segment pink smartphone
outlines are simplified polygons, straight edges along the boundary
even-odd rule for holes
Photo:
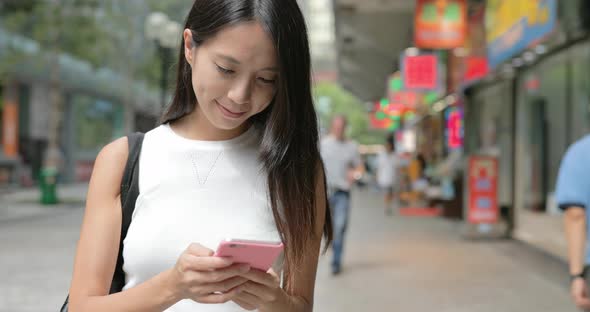
[[[235,263],[246,263],[250,265],[250,267],[266,272],[270,269],[284,247],[282,242],[261,241],[237,239],[227,239],[220,242],[215,255],[219,257],[232,257]]]

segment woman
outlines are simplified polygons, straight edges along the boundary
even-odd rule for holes
[[[70,311],[237,311],[258,309],[262,311],[311,311],[317,262],[322,236],[331,241],[331,218],[327,208],[323,167],[319,156],[317,123],[310,90],[310,58],[304,20],[295,0],[196,0],[190,11],[183,34],[179,59],[177,83],[173,101],[164,114],[161,126],[145,134],[139,162],[139,194],[123,250],[126,283],[122,292],[107,296],[117,256],[121,221],[119,188],[128,152],[126,138],[120,139],[106,146],[98,155],[90,185],[70,292]],[[256,271],[243,264],[233,264],[230,259],[214,257],[213,252],[219,241],[227,237],[262,240],[280,240],[285,244],[284,260],[268,272]]]
[[[395,140],[392,134],[386,138],[385,146],[385,150],[380,152],[377,157],[377,180],[379,187],[384,191],[384,211],[386,215],[392,215],[393,203],[397,195],[397,178],[399,167],[399,161],[395,151]]]

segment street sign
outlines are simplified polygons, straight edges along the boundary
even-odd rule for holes
[[[465,40],[466,35],[466,27],[467,5],[465,0],[418,0],[417,3],[415,17],[415,43],[418,48],[439,49],[449,49],[462,46]]]
[[[497,223],[499,212],[497,199],[498,183],[498,161],[495,157],[487,156],[470,156],[468,163],[468,222],[473,224],[486,223]]]

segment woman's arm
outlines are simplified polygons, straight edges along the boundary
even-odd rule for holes
[[[97,157],[90,182],[87,198],[86,208],[75,258],[73,277],[70,292],[70,311],[74,312],[83,311],[161,311],[172,305],[180,299],[172,291],[172,274],[171,270],[162,273],[150,280],[132,289],[119,293],[107,296],[109,291],[116,263],[118,252],[122,218],[120,199],[120,186],[128,155],[127,138],[122,138],[103,148]]]

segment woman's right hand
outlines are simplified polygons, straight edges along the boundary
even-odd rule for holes
[[[182,299],[191,299],[197,302],[207,304],[224,303],[231,300],[238,292],[238,287],[248,281],[247,279],[241,276],[249,271],[250,267],[245,264],[233,264],[232,260],[228,258],[214,257],[213,251],[197,243],[193,243],[182,253],[172,271],[172,281],[175,293]]]
[[[588,289],[586,285],[586,281],[582,278],[575,278],[571,284],[571,295],[575,303],[581,310],[586,311],[590,311],[590,300],[588,294]]]

